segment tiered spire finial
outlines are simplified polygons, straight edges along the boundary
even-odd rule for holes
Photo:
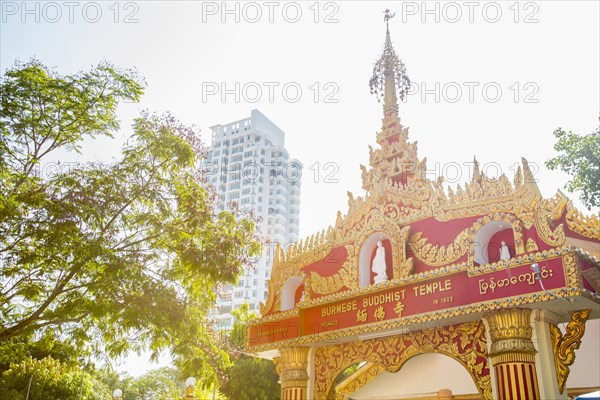
[[[384,112],[394,111],[397,113],[398,109],[397,98],[403,101],[410,87],[410,80],[406,74],[406,70],[404,64],[396,54],[391,41],[389,29],[389,20],[395,16],[395,13],[391,13],[389,9],[384,10],[384,20],[386,24],[386,38],[382,55],[375,64],[373,70],[373,75],[369,82],[371,93],[379,97],[383,97],[384,101]]]
[[[370,147],[370,171],[362,165],[363,188],[371,193],[376,188],[382,188],[391,185],[406,185],[409,179],[421,179],[425,168],[425,160],[419,161],[417,157],[417,149],[416,142],[408,143],[408,129],[401,125],[398,116],[398,98],[403,100],[407,94],[410,87],[410,82],[404,64],[396,54],[391,41],[389,29],[389,21],[395,14],[385,9],[384,14],[384,21],[386,25],[386,37],[382,54],[375,64],[373,70],[373,75],[369,82],[371,93],[376,94],[379,102],[383,97],[384,103],[383,108],[384,114],[382,130],[377,136],[377,142],[382,148],[374,150]]]

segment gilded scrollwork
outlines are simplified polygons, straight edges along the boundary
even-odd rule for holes
[[[577,210],[570,200],[567,205],[566,222],[569,229],[583,236],[596,240],[600,240],[600,216],[594,215],[587,216]]]
[[[434,352],[444,354],[454,359],[463,365],[471,375],[483,399],[492,399],[491,381],[487,355],[487,348],[484,325],[479,321],[438,328],[432,328],[395,336],[351,342],[317,349],[315,356],[315,385],[314,394],[316,400],[326,399],[336,376],[349,366],[355,363],[365,361],[380,365],[390,372],[397,372],[407,360],[417,355],[428,352]]]
[[[525,309],[515,308],[511,309],[496,310],[485,314],[484,317],[488,322],[489,326],[489,331],[492,343],[489,354],[494,364],[501,362],[512,362],[523,361],[533,363],[536,351],[531,340],[533,329],[530,323],[531,309]]]
[[[384,371],[384,367],[378,364],[372,363],[367,363],[362,366],[354,373],[335,387],[335,400],[348,400],[349,395],[368,383]]]
[[[539,250],[539,249],[536,242],[531,238],[529,238],[526,243],[526,251],[529,252],[535,252]]]
[[[515,251],[517,255],[525,253],[525,244],[523,238],[522,225],[520,220],[515,215],[501,212],[496,212],[484,216],[476,221],[470,229],[471,236],[470,239],[473,244],[475,241],[475,235],[476,231],[486,224],[492,221],[504,221],[511,225],[514,239]]]
[[[345,288],[349,289],[353,289],[357,287],[358,279],[358,266],[356,262],[356,258],[352,257],[345,261],[339,272],[330,276],[322,276],[315,272],[311,272],[310,275],[309,285],[311,290],[318,295],[324,295],[337,292]]]
[[[331,252],[334,247],[336,242],[334,229],[330,226],[329,228],[296,243],[290,244],[285,252],[278,243],[274,251],[271,278],[268,283],[268,296],[265,303],[260,303],[260,311],[263,316],[268,312],[272,312],[279,311],[279,307],[280,293],[282,286],[287,279],[295,275],[303,276],[302,267],[309,264],[324,258]]]
[[[308,280],[311,291],[319,295],[335,293],[343,289],[350,290],[358,288],[359,280],[359,260],[360,250],[365,240],[372,234],[376,232],[383,232],[391,240],[394,279],[398,279],[409,275],[412,271],[413,264],[411,258],[407,258],[406,247],[406,242],[409,236],[410,226],[400,228],[393,220],[394,213],[399,211],[397,209],[388,205],[381,208],[375,208],[362,220],[346,232],[346,240],[352,239],[352,243],[344,245],[349,256],[338,272],[329,276],[322,276],[316,272],[312,271]]]
[[[450,243],[445,246],[434,243],[429,243],[427,238],[423,237],[423,232],[418,232],[410,236],[408,243],[413,255],[422,262],[432,266],[440,266],[449,264],[457,261],[468,251],[473,241],[469,229],[465,229]]]
[[[537,233],[545,243],[551,246],[562,246],[565,242],[566,237],[565,236],[563,225],[559,224],[556,228],[551,227],[552,221],[554,219],[558,219],[557,214],[557,205],[556,201],[543,199],[540,203],[539,207],[536,208],[534,220]]]
[[[554,359],[556,370],[557,379],[559,387],[560,393],[563,393],[568,376],[570,372],[570,366],[575,362],[575,350],[579,348],[583,336],[585,332],[585,323],[589,316],[591,310],[588,309],[574,312],[571,316],[571,320],[567,325],[565,334],[563,335],[558,327],[554,325],[550,324],[550,330],[554,353]]]
[[[563,265],[567,286],[579,288],[583,287],[581,272],[577,265],[577,257],[573,253],[572,249],[568,249],[572,251],[566,252],[563,256]]]
[[[534,209],[541,196],[535,180],[526,160],[522,159],[523,169],[518,168],[513,185],[504,175],[497,178],[489,178],[482,174],[479,179],[475,179],[470,183],[466,183],[464,190],[459,184],[455,190],[448,188],[448,194],[444,193],[440,182],[430,182],[434,188],[432,197],[430,201],[432,205],[432,212],[436,220],[443,222],[475,215],[483,215],[498,212],[510,213],[516,215],[528,230],[533,224]]]

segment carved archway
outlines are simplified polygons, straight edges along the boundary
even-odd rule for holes
[[[487,248],[490,240],[494,234],[506,229],[511,229],[514,242],[514,256],[525,253],[525,245],[523,239],[522,222],[512,214],[500,213],[493,213],[477,220],[470,229],[470,234],[472,238],[473,248],[470,255],[474,262],[483,265],[489,263],[487,252]]]
[[[409,234],[410,227],[408,226],[402,228],[394,221],[388,218],[378,209],[373,209],[365,218],[361,223],[362,229],[358,232],[351,251],[349,251],[349,257],[353,257],[360,271],[365,266],[361,266],[361,250],[366,241],[380,233],[390,240],[392,249],[392,255],[393,275],[388,279],[398,279],[409,275],[412,271],[413,262],[411,258],[407,259],[406,244]],[[359,272],[359,280],[361,281],[356,283],[357,287],[362,285],[362,279]]]
[[[295,306],[296,300],[296,293],[299,287],[304,283],[302,277],[296,275],[288,278],[283,284],[281,288],[280,311],[285,311],[293,309]]]
[[[401,398],[410,396],[414,398],[438,392],[443,388],[462,394],[473,394],[479,392],[474,381],[465,367],[453,358],[438,352],[426,352],[412,356],[405,361],[399,371],[393,373],[386,371],[383,366],[371,363],[364,363],[353,373],[339,383],[335,384],[328,395],[328,399],[345,400],[356,398],[376,398],[383,396],[390,398]],[[340,381],[339,376],[335,382]]]
[[[315,355],[315,383],[314,392],[315,400],[325,400],[335,378],[340,373],[353,364],[360,361],[365,361],[383,366],[387,372],[397,372],[405,362],[414,356],[428,352],[440,353],[449,356],[465,367],[472,377],[483,399],[492,399],[492,393],[490,373],[487,356],[487,349],[484,325],[481,320],[439,328],[435,328],[394,336],[346,343],[334,346],[323,347],[316,350]]]
[[[370,235],[367,238],[362,244],[359,253],[359,259],[358,263],[359,269],[359,287],[369,286],[372,282],[371,275],[372,275],[371,266],[373,257],[373,253],[376,249],[378,241],[383,242],[383,246],[385,249],[387,259],[388,254],[391,250],[390,256],[393,257],[394,251],[394,245],[391,238],[385,232],[375,232]],[[388,279],[393,279],[393,268],[394,262],[392,258],[391,263],[387,265],[388,269]]]

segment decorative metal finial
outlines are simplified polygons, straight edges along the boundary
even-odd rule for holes
[[[386,26],[388,25],[388,21],[395,16],[395,13],[391,13],[389,9],[386,9],[384,12],[384,21],[386,22]]]
[[[403,100],[408,92],[410,85],[410,80],[406,74],[405,66],[395,52],[391,40],[389,32],[389,20],[395,16],[395,13],[391,13],[389,9],[384,10],[384,21],[386,24],[386,38],[382,55],[375,64],[373,70],[373,75],[369,83],[371,93],[376,95],[379,102],[383,97],[384,101],[384,107],[386,110],[393,109],[397,109],[397,97]],[[396,94],[396,87],[398,90]]]

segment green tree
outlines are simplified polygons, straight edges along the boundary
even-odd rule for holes
[[[234,361],[229,371],[229,380],[222,390],[231,400],[271,400],[280,399],[281,393],[280,385],[278,382],[278,378],[273,361],[242,355]]]
[[[240,400],[267,400],[280,399],[281,391],[277,373],[273,361],[257,358],[242,354],[245,348],[246,342],[248,324],[257,319],[257,314],[249,311],[249,305],[246,303],[239,308],[231,312],[235,319],[232,329],[229,333],[229,343],[231,356],[234,360],[232,365],[229,369],[227,382],[223,387],[222,391],[231,399]]]
[[[24,335],[6,340],[0,343],[0,375],[10,368],[11,364],[19,363],[27,358],[42,359],[49,356],[54,359],[69,366],[76,366],[79,359],[85,358],[88,354],[82,348],[77,348],[69,342],[58,337],[53,329],[46,329],[41,336],[36,338],[34,335]]]
[[[600,125],[595,131],[587,135],[581,135],[575,134],[570,131],[567,133],[561,128],[554,130],[554,136],[558,139],[553,148],[561,154],[546,161],[545,165],[551,170],[559,169],[571,175],[572,179],[566,184],[565,188],[570,192],[581,191],[580,197],[585,206],[589,209],[600,206]]]
[[[29,391],[29,400],[76,400],[82,398],[93,400],[102,400],[110,398],[110,392],[108,387],[86,372],[74,367],[70,367],[49,356],[40,360],[28,358],[17,364],[13,364],[10,369],[6,370],[0,378],[0,398],[7,400],[23,400]]]
[[[153,370],[135,379],[131,382],[130,386],[125,388],[123,400],[157,400],[179,398],[184,394],[184,386],[179,377],[177,369],[170,367],[165,367]]]
[[[110,164],[91,163],[43,177],[39,172],[51,156],[66,150],[78,150],[83,139],[111,135],[120,128],[115,113],[120,99],[137,101],[144,90],[141,80],[130,71],[122,71],[106,63],[75,75],[61,76],[35,60],[9,69],[0,82],[0,342],[42,332],[49,327],[78,347],[88,346],[96,352],[117,356],[129,350],[149,348],[155,358],[162,349],[205,359],[208,364],[227,363],[228,359],[209,337],[195,338],[193,334],[206,325],[206,316],[215,298],[213,288],[220,282],[234,283],[248,258],[260,253],[260,245],[255,239],[253,221],[236,212],[216,213],[213,204],[214,194],[205,188],[205,179],[199,168],[205,153],[196,131],[177,122],[173,117],[142,114],[133,124],[134,135],[122,150],[121,160]]]
[[[231,314],[234,318],[234,323],[231,330],[228,335],[229,339],[230,351],[239,352],[243,352],[246,346],[247,330],[250,323],[258,319],[258,315],[254,312],[250,313],[249,304],[246,302],[237,309],[231,311]]]

